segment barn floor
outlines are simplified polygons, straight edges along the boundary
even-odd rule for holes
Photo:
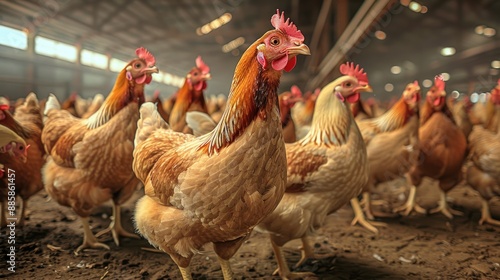
[[[449,220],[441,214],[428,215],[414,214],[410,216],[384,219],[388,227],[381,228],[378,236],[358,226],[350,226],[353,211],[347,206],[327,218],[327,224],[315,235],[315,249],[317,253],[326,253],[331,256],[317,261],[309,261],[295,270],[313,272],[321,279],[500,279],[500,228],[488,225],[479,225],[479,198],[468,186],[460,185],[449,193],[454,208],[462,211],[466,214]],[[52,200],[48,201],[46,192],[42,191],[30,200],[28,219],[24,228],[16,230],[16,273],[8,272],[5,260],[0,265],[0,278],[19,279],[181,279],[180,274],[175,264],[166,254],[145,251],[140,247],[150,247],[146,240],[122,239],[120,248],[114,244],[110,235],[101,237],[112,250],[86,250],[77,256],[73,252],[82,242],[82,229],[79,219],[71,210],[58,205]],[[281,279],[272,275],[276,264],[268,238],[263,234],[254,232],[231,261],[232,267],[238,279]],[[207,246],[207,251],[193,259],[191,267],[194,279],[222,279],[221,271],[211,247]],[[426,180],[417,193],[417,199],[423,207],[433,208],[437,199],[434,181]],[[94,233],[107,227],[112,208],[106,204],[97,209],[91,219]],[[125,228],[132,230],[131,216],[134,203],[142,195],[140,190],[122,209]],[[293,241],[285,246],[285,253],[291,267],[300,259],[299,242]],[[7,241],[4,228],[0,240],[2,260],[6,259]],[[387,200],[397,203],[404,199],[404,194],[395,191],[386,196]],[[495,218],[500,218],[500,200],[493,200],[491,204]],[[398,184],[402,187],[402,182],[397,181],[379,187],[378,191],[395,189]]]

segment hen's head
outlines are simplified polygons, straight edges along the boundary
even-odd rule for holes
[[[343,102],[347,101],[350,103],[356,103],[360,98],[360,92],[371,92],[372,90],[371,86],[368,84],[368,80],[367,75],[362,67],[361,69],[359,65],[354,66],[354,63],[348,63],[340,65],[340,71],[344,76],[341,77],[334,81],[337,84],[334,88],[334,93],[338,99],[339,99]]]
[[[158,73],[159,71],[155,64],[155,59],[153,55],[149,51],[142,47],[136,50],[137,57],[127,64],[125,68],[127,72],[126,71],[126,76],[128,80],[132,80],[137,84],[148,84],[151,82],[153,73]]]
[[[26,142],[18,135],[13,131],[6,127],[0,124],[0,133],[3,139],[3,140],[7,142],[4,146],[0,147],[0,153],[7,153],[14,158],[19,158],[22,162],[26,162],[28,149],[31,145],[26,145]]]
[[[500,105],[500,78],[497,83],[497,86],[491,90],[490,94],[491,101],[496,105]]]
[[[206,81],[210,79],[211,78],[210,69],[203,61],[199,55],[196,60],[196,67],[192,67],[194,68],[187,74],[186,78],[191,89],[198,91],[204,90],[207,86],[207,85]]]
[[[280,14],[278,9],[276,14],[271,17],[271,22],[275,30],[267,31],[261,39],[261,43],[257,47],[257,59],[264,70],[270,69],[271,68],[277,71],[284,70],[288,72],[294,68],[296,63],[296,56],[300,54],[306,55],[310,55],[310,51],[307,45],[303,44],[304,38],[301,32],[289,19],[285,20],[284,13]]]
[[[441,111],[446,104],[446,98],[445,83],[442,76],[441,75],[437,75],[434,80],[434,84],[429,90],[426,97],[427,101],[432,107],[435,111]]]
[[[408,106],[410,109],[414,109],[418,108],[418,104],[421,98],[420,92],[420,88],[418,83],[419,82],[415,80],[413,83],[408,84],[403,92],[402,96],[405,102]]]

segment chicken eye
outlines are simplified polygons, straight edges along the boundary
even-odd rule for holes
[[[139,62],[137,62],[134,66],[136,69],[141,67],[143,65]]]
[[[352,83],[350,82],[346,82],[345,85],[345,87],[351,87],[352,85]]]
[[[280,44],[280,42],[279,38],[275,37],[272,37],[270,41],[271,45],[276,46]]]
[[[22,150],[25,148],[23,146],[19,146],[19,150],[23,151]]]

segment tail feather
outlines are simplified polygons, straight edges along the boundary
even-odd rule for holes
[[[137,124],[137,129],[134,144],[137,147],[141,142],[145,140],[155,131],[159,129],[170,129],[169,125],[165,122],[159,113],[158,113],[156,104],[150,102],[146,102],[141,106],[140,111],[140,117]]]
[[[31,94],[30,92],[26,98],[25,103],[26,104],[29,106],[34,107],[39,105],[38,99],[35,93],[34,92],[31,92]]]
[[[45,106],[44,115],[46,117],[50,110],[55,109],[60,110],[61,108],[61,106],[56,97],[54,94],[50,94]]]
[[[189,128],[193,129],[193,134],[196,136],[200,136],[205,134],[213,130],[216,126],[216,124],[214,120],[208,115],[202,112],[194,111],[190,112],[186,112],[186,122]]]

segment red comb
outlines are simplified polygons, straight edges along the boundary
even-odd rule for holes
[[[10,107],[9,104],[0,104],[0,110],[9,110]]]
[[[302,93],[299,87],[295,85],[294,84],[291,88],[291,92],[294,94],[302,95]]]
[[[415,87],[416,85],[418,88],[419,85],[417,80],[416,79],[413,83]]]
[[[437,88],[442,91],[445,89],[445,83],[442,75],[440,74],[435,76],[434,83]]]
[[[196,59],[196,64],[197,68],[199,68],[203,74],[206,74],[210,72],[210,68],[205,64],[200,55]]]
[[[347,62],[347,63],[341,65],[340,68],[340,72],[344,75],[352,76],[358,79],[358,82],[365,85],[368,84],[368,80],[367,75],[364,71],[365,70],[358,65],[357,64],[354,68],[354,63],[350,62],[352,63]]]
[[[303,41],[304,37],[301,32],[293,23],[292,21],[291,23],[289,18],[287,18],[285,22],[284,12],[282,12],[280,16],[279,8],[278,10],[277,8],[277,13],[272,16],[271,21],[272,26],[276,28],[276,30],[280,30],[289,36],[301,41]]]
[[[136,55],[140,58],[146,61],[146,64],[150,67],[155,65],[155,59],[153,55],[146,49],[143,47],[139,47],[141,48],[136,49]]]

